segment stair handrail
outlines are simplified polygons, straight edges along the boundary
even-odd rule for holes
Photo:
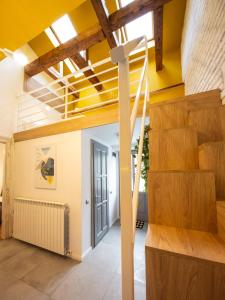
[[[119,127],[120,149],[120,210],[121,232],[121,257],[122,299],[124,300],[134,300],[134,251],[135,233],[139,191],[143,147],[145,123],[147,103],[149,99],[149,87],[148,64],[148,49],[147,38],[144,36],[119,46],[111,50],[111,54],[112,62],[118,65],[119,115]],[[144,63],[132,111],[131,112],[129,66],[129,57],[134,51],[144,47],[145,47],[145,54]],[[132,196],[131,173],[131,147],[133,134],[142,92],[144,85],[145,89],[141,125],[140,140],[138,150],[138,157],[137,170],[135,177],[133,196]]]

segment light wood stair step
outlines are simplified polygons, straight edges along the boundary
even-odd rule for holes
[[[216,205],[217,207],[217,218],[218,234],[221,239],[225,242],[225,199],[217,199]]]
[[[190,128],[181,128],[177,129],[155,130],[149,131],[149,141],[150,145],[149,150],[149,154],[151,159],[150,170],[173,170],[194,169],[198,169],[198,149],[197,132]]]
[[[206,143],[199,146],[199,168],[204,170],[211,170],[215,173],[216,195],[219,198],[225,198],[225,141],[220,141],[222,142],[216,142]]]
[[[149,224],[148,231],[146,238],[146,272],[147,300],[154,299],[161,299],[172,300],[176,299],[183,300],[189,299],[194,300],[221,300],[225,298],[225,243],[219,239],[216,235],[209,233],[198,231],[152,224]]]
[[[215,186],[215,179],[213,171],[197,170],[184,170],[182,171],[150,171],[148,176],[149,184],[149,195],[148,199],[149,215],[149,223],[153,223],[163,225],[181,227],[188,229],[192,229],[213,232],[217,232],[216,209]]]
[[[220,90],[212,90],[212,91],[195,94],[172,100],[153,104],[149,104],[150,112],[151,127],[154,129],[165,129],[185,127],[188,125],[188,119],[189,111],[207,107],[210,108],[217,107],[221,106],[220,94]]]

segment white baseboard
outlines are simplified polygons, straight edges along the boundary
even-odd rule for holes
[[[92,247],[89,247],[82,255],[82,260],[88,255],[91,250],[92,252]]]
[[[116,217],[111,223],[112,224],[109,224],[110,229],[119,219],[119,217]]]

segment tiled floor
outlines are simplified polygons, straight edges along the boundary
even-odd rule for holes
[[[109,232],[99,244],[85,259],[82,263],[77,263],[71,259],[65,258],[15,240],[0,241],[0,299],[3,300],[117,300],[121,299],[120,282],[120,229],[118,225],[114,225]],[[145,299],[145,270],[144,253],[145,229],[141,230],[137,230],[135,250],[135,288],[136,300],[140,300]]]

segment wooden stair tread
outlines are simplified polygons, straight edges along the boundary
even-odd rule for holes
[[[213,173],[213,171],[212,170],[198,169],[187,169],[183,170],[149,170],[149,173],[166,173],[164,172],[169,173]]]
[[[199,231],[161,225],[151,224],[148,226],[148,230],[146,238],[146,247],[148,247],[159,250],[174,253],[178,255],[183,255],[197,259],[206,260],[211,262],[225,264],[225,243],[216,236],[216,235],[206,232]]]
[[[176,98],[169,100],[164,101],[156,103],[149,104],[150,109],[151,108],[168,104],[172,104],[177,103],[184,101],[195,101],[199,99],[199,100],[203,98],[210,97],[218,97],[219,100],[220,98],[220,90],[218,89],[214,89],[216,90],[206,91],[208,92],[203,92],[195,94],[188,95],[183,97]],[[221,103],[221,102],[222,101],[218,102]],[[215,102],[216,104],[216,99]]]
[[[217,141],[207,142],[202,144],[198,146],[199,148],[200,149],[210,146],[225,145],[225,140],[220,140],[222,141]]]

